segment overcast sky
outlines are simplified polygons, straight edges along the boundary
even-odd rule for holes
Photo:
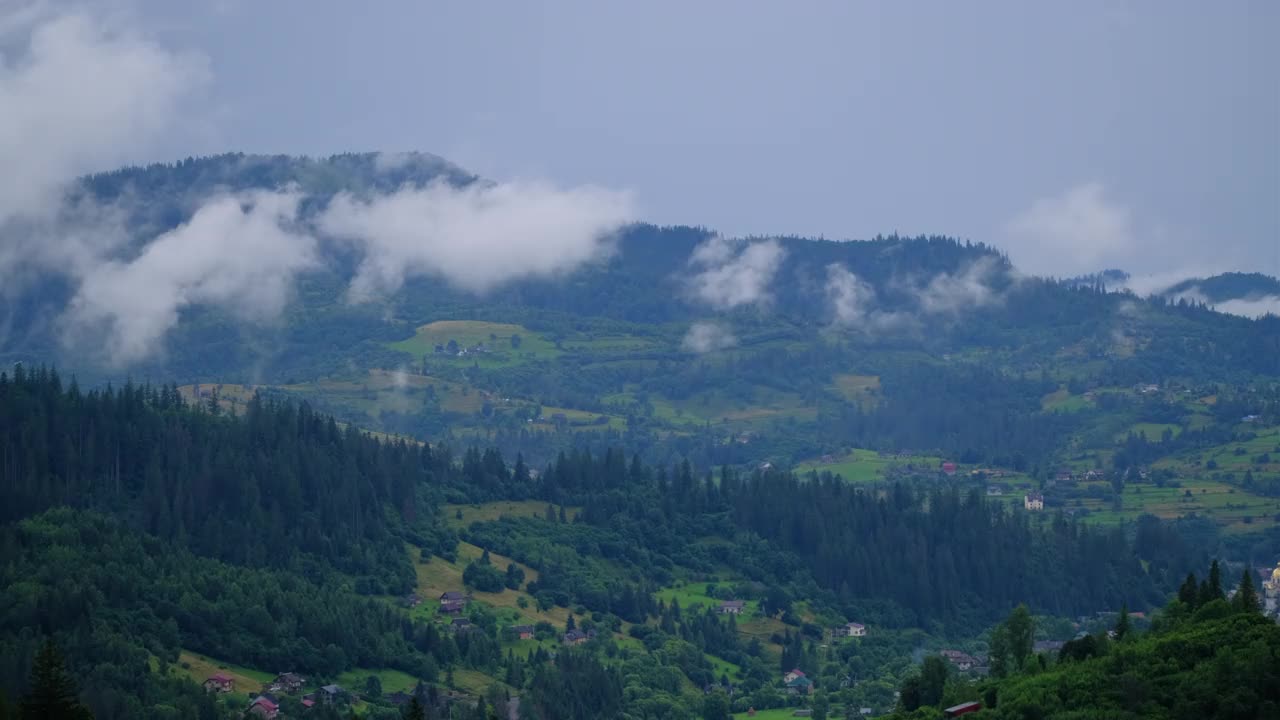
[[[1146,272],[1241,269],[1280,274],[1280,9],[1277,2],[791,2],[487,2],[244,0],[192,3],[167,0],[118,0],[115,18],[169,50],[207,57],[208,77],[190,123],[137,151],[140,160],[228,150],[318,154],[360,150],[431,151],[496,180],[524,179],[631,191],[645,220],[705,225],[731,235],[792,233],[842,239],[894,232],[950,234],[1007,248],[1021,267],[1050,275],[1115,265]]]

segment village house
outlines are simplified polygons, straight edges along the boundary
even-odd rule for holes
[[[998,485],[990,485],[987,487],[986,494],[989,496],[1003,496],[1003,488]]]
[[[422,598],[416,594],[409,594],[402,599],[402,604],[404,607],[412,609],[418,607],[422,602]]]
[[[246,715],[252,715],[267,720],[271,720],[277,717],[279,713],[279,709],[278,704],[267,695],[260,695],[253,700],[246,711]]]
[[[234,679],[227,674],[219,672],[206,679],[203,685],[206,692],[213,692],[226,693],[234,691]]]
[[[954,476],[956,472],[956,464],[953,462],[943,462],[941,465],[941,469],[942,473],[948,476]]]
[[[299,693],[305,683],[305,677],[292,672],[280,673],[269,685],[267,689],[271,692],[283,692],[289,694],[294,694]]]
[[[729,600],[721,602],[718,610],[720,614],[741,614],[745,606],[745,601],[739,600]]]
[[[848,622],[840,629],[846,637],[865,637],[867,633],[865,625],[854,622]]]
[[[794,669],[784,674],[783,679],[784,683],[790,683],[798,677],[804,677],[805,673],[798,669]]]
[[[474,627],[469,619],[465,618],[455,618],[451,621],[450,628],[455,633],[467,632],[473,629]]]
[[[563,636],[563,643],[566,645],[579,645],[584,643],[589,639],[589,635],[577,629],[567,631]]]
[[[813,684],[811,680],[802,674],[785,683],[785,688],[789,694],[804,695],[810,694],[813,690]]]
[[[468,600],[468,596],[465,593],[457,591],[446,591],[440,596],[439,601],[442,606],[447,604],[456,603],[464,603]]]
[[[968,671],[979,664],[976,658],[968,654],[961,651],[948,649],[940,651],[940,655],[961,671]]]
[[[1040,493],[1032,492],[1024,495],[1024,509],[1031,511],[1042,511],[1044,508],[1044,496]]]
[[[320,703],[324,705],[333,705],[337,703],[345,697],[345,690],[336,684],[332,684],[321,687],[317,695]]]
[[[534,628],[530,625],[517,625],[509,628],[509,633],[511,637],[521,640],[529,640],[534,638]]]

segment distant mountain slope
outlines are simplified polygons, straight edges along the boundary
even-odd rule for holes
[[[1254,299],[1267,296],[1280,296],[1280,279],[1259,273],[1230,272],[1205,278],[1191,278],[1175,284],[1163,292],[1163,296],[1175,298],[1190,294],[1201,296],[1210,303],[1218,303],[1234,300]]]

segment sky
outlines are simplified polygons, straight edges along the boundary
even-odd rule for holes
[[[84,12],[112,33],[126,34],[180,62],[191,89],[162,107],[172,120],[162,129],[134,122],[115,154],[80,153],[67,160],[76,169],[228,151],[322,155],[361,150],[433,152],[494,180],[605,188],[631,197],[640,220],[708,226],[728,236],[801,235],[853,240],[888,233],[949,235],[1000,246],[1026,272],[1062,276],[1112,267],[1163,277],[1236,269],[1280,274],[1280,42],[1280,2],[793,2],[438,2],[395,0],[359,4],[325,0],[174,2],[170,0],[106,0],[91,4],[0,0],[11,14]]]

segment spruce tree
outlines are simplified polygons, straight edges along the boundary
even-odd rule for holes
[[[1114,631],[1116,640],[1123,640],[1129,633],[1131,629],[1130,619],[1126,604],[1122,606]]]
[[[1178,592],[1178,599],[1190,609],[1195,609],[1198,603],[1199,587],[1196,579],[1194,573],[1188,573],[1188,575]]]
[[[1233,604],[1242,611],[1247,612],[1257,612],[1259,607],[1258,599],[1252,577],[1252,569],[1247,565],[1244,571],[1236,594],[1233,600]]]
[[[405,720],[425,720],[426,714],[424,707],[415,695],[410,700],[406,707],[404,716]]]
[[[1221,570],[1218,561],[1215,559],[1211,564],[1207,583],[1210,594],[1209,600],[1222,599],[1224,595],[1221,577]]]
[[[30,689],[21,701],[19,715],[20,720],[92,720],[92,714],[79,700],[73,679],[67,670],[63,658],[53,642],[48,640],[36,656],[30,679]]]

